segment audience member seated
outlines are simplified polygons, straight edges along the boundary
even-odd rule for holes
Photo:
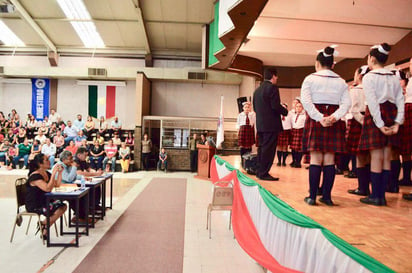
[[[94,140],[94,144],[90,149],[90,155],[89,157],[91,168],[95,170],[100,170],[104,169],[102,167],[105,151],[104,153],[104,147],[100,144],[98,140]]]
[[[56,153],[56,145],[53,143],[52,143],[50,138],[47,138],[45,144],[43,144],[41,151],[41,153],[46,155],[49,157],[50,165],[53,166],[54,166],[55,159]]]
[[[157,168],[158,172],[161,168],[162,170],[162,164],[164,168],[164,172],[167,172],[167,154],[164,148],[162,148],[160,153],[159,154],[159,160],[157,166]]]
[[[85,123],[82,119],[82,115],[80,113],[79,115],[78,113],[77,118],[73,123],[73,127],[74,125],[80,132],[80,130],[84,130]]]
[[[87,136],[87,140],[91,140],[92,138],[92,133],[93,133],[95,128],[95,124],[92,117],[90,116],[88,116],[84,127],[85,131],[85,135]]]
[[[85,140],[87,140],[87,137],[85,136],[83,131],[81,129],[80,131],[79,129],[78,134],[75,138],[75,140],[74,138],[75,144],[76,146],[80,146],[82,141]]]
[[[93,142],[97,141],[96,140],[98,141],[100,145],[104,145],[105,140],[104,139],[99,132],[97,132],[95,137],[93,138]]]
[[[50,163],[47,156],[39,153],[30,163],[30,167],[28,176],[28,180],[26,183],[26,194],[25,203],[27,212],[32,212],[49,217],[50,221],[50,225],[53,225],[58,218],[63,215],[67,208],[66,205],[59,200],[55,200],[51,203],[47,205],[45,195],[47,192],[51,192],[54,187],[58,187],[61,185],[62,177],[62,167],[60,166],[53,167],[52,173],[47,171],[50,167]],[[41,229],[43,240],[46,239],[47,233],[47,223],[45,219],[41,223],[41,227],[37,227],[39,231]],[[47,215],[47,206],[49,206],[50,215]]]
[[[49,119],[48,116],[44,116],[43,123],[43,125],[44,123],[46,128],[50,128],[50,127],[52,123]],[[46,133],[45,133],[46,135],[48,134]]]
[[[1,144],[4,140],[4,134],[2,133],[2,129],[0,125],[0,142]]]
[[[116,145],[114,145],[113,140],[110,139],[104,149],[105,151],[106,156],[103,161],[103,167],[106,172],[108,172],[110,171],[110,167],[108,164],[109,161],[111,161],[111,171],[114,172],[115,172],[115,168],[117,151],[118,150]]]
[[[117,116],[115,116],[111,123],[109,132],[110,134],[110,138],[112,138],[114,133],[117,132],[120,137],[121,135],[122,123],[119,121]]]
[[[17,135],[19,132],[19,126],[18,128],[14,122],[10,122],[11,126],[11,129],[14,135]]]
[[[15,137],[15,144],[18,144],[16,145],[23,143],[25,138],[27,137],[25,132],[24,128],[20,128],[17,135]]]
[[[17,112],[14,116],[14,118],[12,120],[18,129],[20,126],[24,126],[23,125],[21,121],[20,117],[18,113]]]
[[[36,121],[34,116],[30,114],[29,119],[26,124],[27,137],[30,139],[34,139],[35,134],[37,127],[37,121]]]
[[[8,139],[5,139],[0,145],[0,166],[7,165],[7,153],[10,147],[11,147],[10,143]]]
[[[49,129],[49,132],[48,137],[51,139],[55,138],[53,137],[57,135],[57,131],[59,130],[57,127],[56,123],[52,123]]]
[[[66,148],[63,150],[69,151],[73,154],[75,154],[77,152],[78,146],[75,145],[74,140],[70,140],[68,147],[67,145]]]
[[[10,121],[14,120],[14,117],[17,113],[18,112],[14,109],[12,109],[10,113],[8,115],[8,120]]]
[[[57,113],[55,109],[51,109],[50,112],[49,119],[51,123],[57,123],[59,122],[61,118],[59,114]]]
[[[12,130],[13,129],[8,129],[7,133],[5,137],[5,139],[7,139],[10,143],[11,145],[15,145],[16,143],[15,135],[14,134]]]
[[[5,117],[3,112],[0,112],[0,125],[3,129],[4,130],[3,133],[6,133],[7,131],[7,130],[9,123],[7,119]]]
[[[141,142],[142,148],[142,161],[144,170],[148,171],[149,166],[148,165],[148,160],[151,153],[152,143],[150,139],[149,140],[148,135],[149,134],[145,133]]]
[[[53,143],[55,144],[56,148],[56,156],[57,156],[62,152],[64,148],[65,140],[63,136],[62,135],[60,130],[59,129],[56,133],[56,136],[53,137]]]
[[[71,121],[70,120],[67,122],[67,126],[64,129],[65,145],[67,145],[70,141],[76,139],[74,138],[78,135],[78,131],[79,131],[77,127],[73,126]]]
[[[119,157],[122,170],[123,173],[128,172],[129,168],[130,160],[130,149],[126,144],[125,142],[122,142],[119,151]]]
[[[42,129],[41,131],[39,127],[38,133],[36,137],[34,139],[39,141],[40,144],[44,144],[47,138],[47,137],[44,133]]]
[[[102,137],[106,139],[105,134],[108,133],[108,124],[104,117],[102,115],[100,118],[98,132]]]
[[[19,144],[17,147],[16,151],[16,155],[13,159],[13,165],[15,169],[18,164],[19,161],[22,157],[24,160],[24,164],[23,169],[26,169],[28,166],[28,162],[29,156],[31,152],[31,146],[29,143],[27,138],[25,138],[23,143]]]
[[[29,158],[29,161],[33,160],[35,156],[36,155],[40,153],[41,151],[42,146],[38,140],[36,139],[34,140],[33,141],[33,142],[31,146],[31,150],[28,160]]]
[[[17,154],[17,148],[13,145],[9,144],[9,146],[8,150],[6,154],[6,165],[8,170],[11,170],[13,168],[14,158]],[[7,139],[6,141],[8,141]]]
[[[133,133],[129,131],[127,134],[127,136],[125,140],[126,145],[129,146],[133,146],[134,144],[134,138],[132,134]]]
[[[61,120],[57,122],[57,126],[60,131],[63,132],[63,136],[64,134],[64,130],[66,127],[66,123],[65,125],[64,121]]]
[[[118,132],[114,132],[114,135],[112,139],[114,144],[119,147],[120,147],[122,141],[121,140],[119,136]]]
[[[39,128],[38,129],[38,135],[42,132],[44,136],[46,136],[47,137],[49,133],[49,129],[44,121],[39,124],[41,124]]]

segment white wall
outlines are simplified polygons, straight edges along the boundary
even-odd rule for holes
[[[237,118],[237,100],[239,93],[239,86],[235,85],[219,85],[195,83],[180,83],[155,81],[152,85],[152,115],[167,116],[194,117],[218,117],[220,113],[220,96],[224,95],[224,118]]]
[[[31,113],[31,108],[32,90],[31,83],[21,84],[4,83],[0,83],[0,110],[6,115],[11,112],[11,109],[15,109],[20,114],[20,118],[25,119],[28,113]]]

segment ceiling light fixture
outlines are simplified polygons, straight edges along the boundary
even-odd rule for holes
[[[1,20],[0,21],[0,39],[3,43],[4,45],[9,46],[25,46],[25,45],[21,39],[17,37],[13,31]]]
[[[68,19],[71,20],[70,22],[73,27],[85,46],[89,48],[99,48],[106,47],[100,35],[97,31],[95,24],[93,23],[90,15],[82,0],[57,0],[58,3]],[[76,21],[81,20],[83,21]]]

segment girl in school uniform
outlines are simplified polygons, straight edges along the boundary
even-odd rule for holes
[[[371,70],[363,79],[363,87],[367,105],[358,149],[361,151],[369,151],[371,158],[371,174],[370,176],[372,188],[371,194],[367,197],[359,199],[362,203],[380,206],[386,206],[385,190],[390,178],[390,167],[391,151],[392,147],[399,147],[400,143],[400,138],[398,134],[399,126],[403,121],[404,115],[404,100],[401,87],[399,81],[393,73],[383,67],[387,60],[391,48],[388,44],[384,43],[372,47],[368,56],[368,65]]]
[[[286,159],[288,155],[288,147],[290,143],[291,137],[291,130],[292,126],[291,119],[291,112],[289,112],[287,116],[282,116],[281,119],[283,130],[278,136],[277,147],[277,153],[278,161],[277,166],[282,166],[280,165],[286,166]],[[288,109],[287,103],[283,103],[282,106],[287,109]]]
[[[303,138],[302,142],[303,152],[310,152],[309,179],[310,195],[303,200],[310,205],[316,205],[316,196],[320,181],[321,172],[323,175],[322,198],[318,200],[327,205],[332,206],[331,191],[334,183],[335,175],[335,166],[334,159],[335,153],[340,153],[345,151],[345,128],[344,123],[338,122],[349,110],[351,103],[347,85],[341,77],[331,70],[334,63],[335,48],[331,47],[327,47],[318,53],[315,64],[316,72],[306,77],[302,85],[301,92],[301,102],[308,116],[305,122]]]
[[[306,114],[304,113],[302,103],[298,102],[295,107],[295,112],[291,117],[292,125],[292,129],[291,133],[292,135],[290,147],[292,151],[293,161],[295,164],[291,167],[300,168],[301,168],[301,162],[303,153],[302,152],[302,145],[303,129],[305,125],[306,118]]]
[[[400,185],[411,185],[411,167],[412,163],[411,159],[412,149],[412,138],[410,137],[412,133],[412,83],[410,80],[407,84],[405,98],[405,119],[403,125],[403,129],[401,137],[402,149],[402,157],[403,161],[402,165],[403,169],[403,178],[400,182]],[[404,194],[403,197],[405,200],[412,201],[412,193]],[[409,72],[412,73],[412,57],[410,60]]]
[[[243,102],[243,112],[239,114],[237,119],[238,139],[238,144],[240,148],[240,155],[242,156],[246,153],[251,152],[253,144],[255,144],[255,132],[254,128],[256,121],[256,117],[255,113],[251,111],[251,102]]]
[[[357,195],[366,196],[369,194],[370,166],[370,160],[369,153],[365,152],[358,152],[358,149],[366,107],[365,101],[365,97],[362,84],[362,79],[369,71],[369,67],[365,65],[356,70],[354,77],[354,86],[349,90],[352,103],[352,105],[350,112],[352,118],[348,120],[348,129],[346,135],[348,153],[356,155],[356,164],[357,166],[356,171],[358,179],[358,188],[348,190],[348,193]]]

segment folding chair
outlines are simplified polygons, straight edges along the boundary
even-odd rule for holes
[[[221,211],[230,210],[229,227],[229,231],[231,228],[232,204],[233,204],[233,184],[230,182],[218,182],[219,185],[214,184],[213,189],[213,194],[212,203],[208,204],[207,215],[207,225],[206,229],[209,229],[209,239],[211,239],[211,212],[215,210]]]
[[[26,236],[28,233],[32,217],[37,217],[37,221],[39,226],[41,226],[41,222],[40,215],[36,213],[31,212],[27,212],[25,209],[26,185],[27,179],[25,178],[18,178],[15,182],[16,195],[17,201],[17,214],[15,219],[13,228],[11,236],[10,242],[12,242],[14,235],[16,225],[20,226],[22,222],[23,218],[21,217],[26,216],[30,216],[29,221],[26,230]],[[43,244],[44,244],[43,235],[41,229],[40,231],[40,235],[42,239]],[[57,226],[54,224],[56,232],[56,236],[58,237],[58,235]]]

